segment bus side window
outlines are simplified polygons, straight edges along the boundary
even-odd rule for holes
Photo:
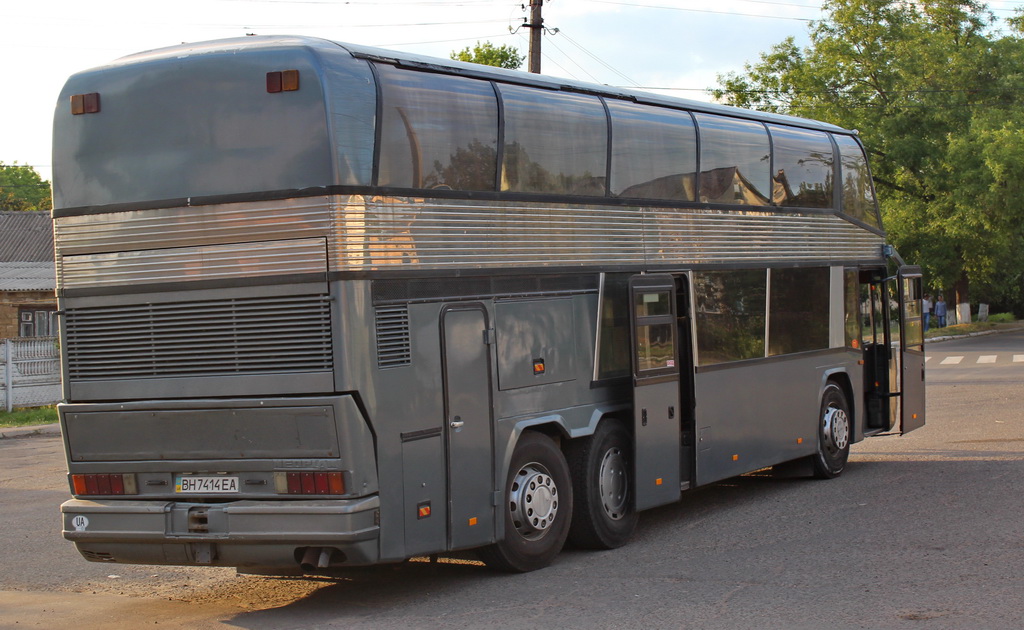
[[[770,125],[773,153],[773,203],[780,206],[831,208],[833,204],[833,149],[827,133],[774,125]]]
[[[770,167],[771,148],[768,133],[764,125],[757,122],[741,120],[706,114],[695,114],[699,129],[700,145],[700,170],[699,192],[700,202],[765,206],[770,205],[771,180]]]
[[[880,223],[876,209],[873,188],[866,158],[858,142],[852,137],[840,135],[832,135],[840,151],[841,190],[842,212],[871,226],[878,228]]]
[[[687,112],[617,101],[609,99],[607,103],[612,123],[612,161],[610,191],[616,197],[696,201],[696,183],[697,153],[696,132],[691,115]]]
[[[500,190],[514,192],[536,192],[596,196],[604,196],[606,192],[608,125],[604,107],[597,97],[579,94],[550,92],[527,87],[502,84],[499,88],[504,108],[504,144]]]
[[[379,185],[412,188],[491,191],[495,188],[497,163],[498,109],[496,96],[490,82],[405,70],[378,64],[377,69],[381,85],[383,106]]]

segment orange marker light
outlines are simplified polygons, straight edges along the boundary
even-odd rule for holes
[[[424,518],[429,517],[431,513],[431,509],[429,505],[425,505],[418,508],[418,518]]]
[[[662,478],[658,478],[655,480],[655,484],[659,486],[663,484],[663,480]]]
[[[88,494],[87,489],[86,483],[85,476],[76,474],[77,475],[72,475],[72,479],[74,491],[75,495],[84,495]]]
[[[71,114],[76,115],[95,113],[100,112],[100,97],[99,93],[90,93],[88,94],[79,94],[71,96]]]
[[[282,91],[297,91],[299,88],[299,70],[286,70],[282,72]]]
[[[478,521],[477,517],[473,517],[468,520],[468,522],[469,526],[473,526],[477,525]]]
[[[738,461],[739,460],[739,456],[738,454],[734,454],[732,457],[733,462],[734,461]]]
[[[279,93],[285,91],[297,91],[299,88],[299,70],[286,70],[284,71],[267,72],[266,77],[266,89],[268,93]]]

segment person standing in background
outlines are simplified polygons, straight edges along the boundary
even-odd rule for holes
[[[926,333],[929,329],[930,317],[932,305],[930,294],[925,293],[922,302],[923,324],[923,328]]]
[[[937,301],[935,302],[933,311],[937,321],[937,326],[941,328],[946,326],[947,307],[943,297],[941,294],[937,296]]]

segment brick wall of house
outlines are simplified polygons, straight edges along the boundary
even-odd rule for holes
[[[20,324],[19,312],[23,306],[38,310],[56,311],[56,297],[52,291],[0,291],[0,339],[18,337]]]

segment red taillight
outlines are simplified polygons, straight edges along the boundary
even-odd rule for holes
[[[285,486],[287,494],[296,495],[312,495],[345,494],[345,486],[342,472],[292,472],[288,473],[276,473],[285,476],[286,482]],[[278,484],[278,492],[282,491],[281,484]]]
[[[301,485],[301,494],[316,494],[316,486],[314,478],[318,473],[300,473]]]
[[[72,474],[71,478],[74,495],[92,495],[101,496],[132,495],[137,494],[137,486],[134,474]]]

